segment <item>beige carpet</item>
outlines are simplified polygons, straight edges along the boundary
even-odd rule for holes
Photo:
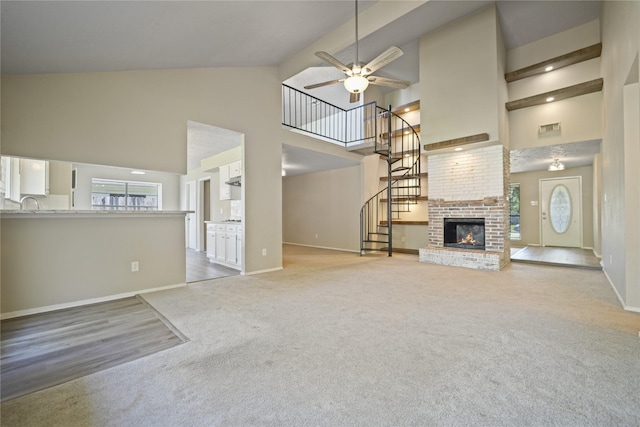
[[[602,272],[588,270],[513,264],[500,273],[421,264],[411,255],[360,257],[356,254],[285,246],[285,270],[268,274],[225,278],[152,294],[144,297],[192,341],[186,344],[55,387],[2,403],[2,426],[251,426],[446,425],[537,426],[640,425],[640,314],[622,311]]]

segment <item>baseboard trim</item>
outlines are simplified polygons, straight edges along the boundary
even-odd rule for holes
[[[283,267],[276,267],[278,268],[267,269],[241,273],[241,275],[248,276],[272,272],[283,270]]]
[[[298,243],[287,242],[283,242],[283,244],[298,246],[315,248],[322,249],[332,250],[346,252],[358,253],[359,255],[359,250],[346,249],[342,248],[328,247],[315,245],[311,245]]]
[[[624,301],[618,292],[611,279],[608,275],[603,265],[603,272],[607,280],[614,292],[622,308],[627,311],[636,312],[640,313],[640,307],[635,307],[626,305]]]
[[[59,310],[92,304],[104,302],[131,297],[135,295],[172,289],[182,287],[186,287],[187,283],[179,283],[181,284],[170,285],[161,287],[145,289],[137,291],[123,293],[101,297],[82,300],[66,303],[57,304],[22,310],[0,314],[0,320],[2,320],[47,312]]]

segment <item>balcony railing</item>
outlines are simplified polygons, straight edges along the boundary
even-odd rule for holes
[[[367,142],[376,140],[376,106],[375,102],[362,105],[349,109],[339,107],[291,87],[283,84],[282,89],[282,125],[297,130],[306,132],[345,146]]]

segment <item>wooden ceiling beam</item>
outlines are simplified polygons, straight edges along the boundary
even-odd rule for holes
[[[548,103],[547,98],[553,98],[553,102],[587,94],[601,91],[603,86],[603,79],[599,78],[594,80],[555,90],[521,99],[508,102],[505,105],[506,109],[509,111]]]
[[[485,133],[474,135],[432,143],[424,144],[424,150],[426,151],[441,150],[439,149],[451,148],[464,145],[487,141],[489,140],[489,134]]]
[[[602,56],[601,55],[602,45],[603,44],[600,43],[581,49],[541,62],[505,74],[505,80],[509,83],[532,76],[546,73],[545,69],[549,66],[553,66],[554,70]]]

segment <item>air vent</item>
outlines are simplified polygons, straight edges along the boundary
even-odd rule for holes
[[[542,125],[539,126],[538,134],[545,134],[555,132],[559,132],[561,127],[560,126],[560,122],[555,123]]]

